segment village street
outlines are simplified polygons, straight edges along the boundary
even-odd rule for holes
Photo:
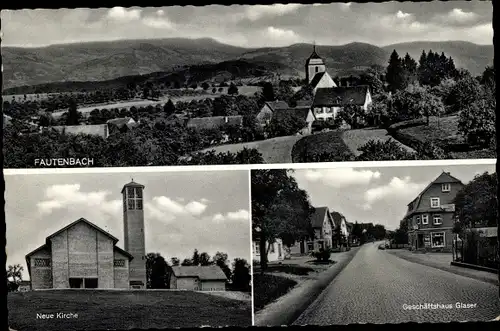
[[[458,321],[489,321],[500,315],[500,304],[497,285],[484,282],[402,259],[384,250],[378,250],[378,243],[363,245],[352,260],[294,323],[296,325],[319,325],[361,323],[439,322]],[[411,305],[427,304],[451,305],[452,309],[407,309]],[[472,308],[456,308],[456,303],[470,304]]]

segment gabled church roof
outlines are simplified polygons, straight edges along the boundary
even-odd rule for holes
[[[326,73],[327,72],[322,72],[315,74],[315,75],[311,81],[310,84],[312,88],[315,88],[320,81]]]
[[[342,87],[318,88],[314,96],[313,106],[343,106],[351,103],[360,106],[364,105],[369,87],[365,85],[359,85],[361,86]]]
[[[96,225],[90,222],[84,218],[81,218],[73,222],[56,232],[46,238],[46,242],[48,243],[50,239],[51,239],[59,234],[72,227],[79,223],[85,223],[99,232],[100,232],[108,237],[113,240],[114,244],[116,244],[119,240],[108,232],[104,230]]]

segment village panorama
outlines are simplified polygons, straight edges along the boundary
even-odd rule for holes
[[[172,7],[152,8],[70,9],[2,12],[4,38],[2,48],[3,76],[4,166],[8,168],[102,166],[149,166],[207,164],[249,164],[307,162],[494,158],[496,149],[495,128],[495,73],[493,65],[492,8],[489,2],[436,2],[422,4],[402,3],[342,3],[306,5]],[[51,28],[50,22],[66,25],[67,29]],[[76,160],[89,159],[93,162],[69,162],[68,158]],[[373,13],[378,13],[381,19],[373,22]],[[319,30],[315,19],[325,25]],[[343,24],[341,32],[335,24]]]

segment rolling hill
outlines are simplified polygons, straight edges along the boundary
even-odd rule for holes
[[[296,44],[284,47],[262,48],[251,49],[227,45],[209,38],[197,39],[169,38],[171,39],[129,40],[55,45],[39,48],[2,47],[3,75],[4,89],[15,87],[57,82],[82,82],[113,81],[120,77],[146,75],[157,72],[163,75],[177,75],[202,78],[202,76],[213,77],[228,71],[227,75],[238,76],[243,74],[256,75],[264,71],[288,75],[303,75],[305,59],[311,54],[312,44]],[[457,41],[450,42],[415,42],[379,47],[364,43],[354,43],[338,46],[317,46],[317,51],[325,60],[331,75],[348,75],[373,65],[385,66],[393,49],[402,55],[407,52],[418,60],[423,49],[444,52],[455,59],[456,66],[470,70],[474,75],[480,74],[486,66],[492,63],[493,55],[493,46],[486,46]],[[237,68],[229,70],[230,64],[236,64]],[[189,72],[189,66],[194,68]]]

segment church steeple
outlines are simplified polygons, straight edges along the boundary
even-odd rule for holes
[[[322,58],[317,54],[316,47],[316,43],[314,40],[313,45],[313,50],[311,54],[307,60],[306,61],[305,67],[306,77],[307,82],[310,83],[313,79],[316,74],[321,73],[326,71],[326,67]]]

